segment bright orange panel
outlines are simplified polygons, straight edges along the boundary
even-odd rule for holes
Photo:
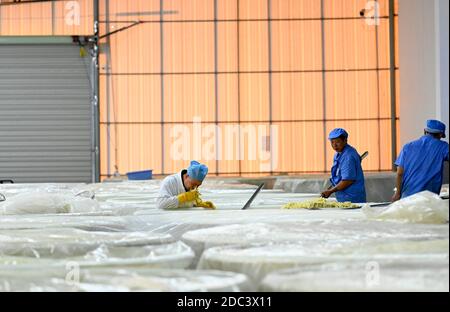
[[[161,77],[157,74],[161,71],[160,46],[160,0],[101,0],[100,20],[110,20],[109,24],[101,23],[102,34],[119,29],[137,20],[151,21],[110,36],[111,54],[106,56],[106,40],[102,40],[101,72],[128,73],[135,75],[101,76],[100,108],[102,122],[106,121],[107,100],[109,99],[111,121],[130,122],[159,122],[161,118]],[[164,69],[166,73],[196,73],[192,75],[164,75],[164,117],[167,122],[191,121],[197,115],[204,122],[214,122],[216,115],[216,92],[214,75],[205,73],[214,71],[214,23],[205,21],[214,19],[214,0],[164,0],[164,20],[173,22],[164,23]],[[217,51],[219,72],[233,72],[217,76],[218,117],[220,121],[262,121],[264,126],[268,126],[269,112],[269,74],[241,74],[239,78],[235,72],[266,72],[269,68],[268,22],[264,21],[242,22],[238,25],[230,19],[259,20],[268,18],[268,0],[217,0],[217,19],[229,21],[218,23]],[[201,136],[201,153],[198,158],[193,149],[187,160],[177,160],[169,154],[174,138],[170,137],[171,129],[181,124],[166,124],[165,129],[165,148],[166,173],[176,172],[184,167],[194,158],[207,162],[211,170],[227,173],[242,171],[255,172],[244,176],[257,176],[266,171],[271,161],[273,171],[321,171],[326,157],[328,171],[333,153],[327,142],[327,153],[323,155],[323,141],[326,137],[322,122],[290,123],[276,123],[280,127],[270,140],[268,127],[263,129],[263,135],[248,139],[249,134],[258,127],[244,122],[240,128],[243,160],[226,159],[226,152],[240,146],[223,137],[223,129],[234,125],[224,122],[218,129],[212,124],[202,125],[202,131],[211,134],[211,129],[218,132],[205,137]],[[324,0],[325,18],[358,18],[353,20],[325,21],[326,70],[337,70],[375,68],[377,64],[376,37],[378,29],[378,66],[385,68],[389,67],[389,27],[387,19],[381,18],[379,27],[371,26],[359,14],[368,2],[364,0]],[[326,118],[333,119],[390,117],[390,77],[388,71],[340,72],[326,74]],[[80,25],[67,25],[65,2],[55,3],[55,18],[53,24],[51,3],[26,4],[1,7],[0,35],[87,35],[92,33],[92,9],[91,0],[83,0],[80,12]],[[272,21],[272,69],[276,71],[322,70],[321,21]],[[162,171],[162,157],[161,126],[146,124],[110,125],[110,172],[114,173],[114,164],[118,163],[120,172],[153,168],[156,175]],[[272,111],[274,120],[310,119],[319,121],[323,116],[322,73],[273,73],[272,78]],[[390,170],[390,120],[369,121],[326,122],[327,131],[336,126],[346,127],[350,134],[350,143],[360,151],[369,150],[370,154],[363,166],[369,170]],[[271,19],[318,18],[321,13],[320,0],[271,0]],[[107,148],[106,125],[102,124],[101,137],[102,175],[107,173],[105,160]],[[251,157],[252,148],[274,149],[271,160]],[[217,139],[222,143],[212,156],[219,155],[219,167],[208,151],[210,143]],[[388,0],[380,0],[380,15],[388,15]],[[188,132],[192,134],[187,145],[191,147],[197,137],[190,123]],[[398,20],[396,16],[396,63],[398,67]],[[399,104],[398,91],[399,85],[397,69],[397,115]],[[187,20],[201,20],[201,23],[183,23]],[[157,75],[138,75],[151,72]],[[398,13],[398,0],[395,4]]]
[[[112,175],[115,171],[115,163],[118,167],[119,173],[124,174],[131,171],[136,171],[148,169],[153,169],[155,174],[161,174],[161,125],[141,125],[111,125],[109,129],[110,155],[110,172]],[[105,176],[108,172],[108,148],[108,136],[107,125],[103,124],[100,126],[101,134],[100,142],[101,158],[101,174]]]
[[[323,120],[323,115],[322,77],[322,73],[277,73],[272,75],[273,99],[273,120]]]
[[[237,6],[238,0],[217,0],[217,14],[218,20],[237,20]]]
[[[274,158],[277,158],[277,171],[286,172],[321,172],[325,171],[324,164],[324,144],[325,136],[323,132],[323,122],[290,122],[288,123],[275,123],[274,126],[278,127],[278,136],[274,142],[274,147],[277,152]]]
[[[217,25],[217,52],[218,62],[217,66],[219,72],[238,72],[238,43],[237,22],[219,22]]]
[[[276,19],[285,19],[316,18],[320,18],[321,14],[321,10],[320,5],[317,0],[272,0],[271,7],[272,7],[271,18]]]
[[[380,71],[378,76],[379,78],[379,94],[380,108],[379,106],[380,112],[380,118],[390,118],[391,116],[391,108],[390,89],[391,91],[390,84],[390,72],[387,70],[383,71]]]
[[[108,175],[108,170],[111,176],[115,171],[114,166],[116,157],[114,148],[112,148],[112,144],[117,145],[113,142],[116,142],[116,137],[115,132],[112,126],[108,127],[107,125],[101,124],[100,127],[100,175]]]
[[[1,10],[0,15],[1,17],[0,24],[1,35],[6,36],[27,36],[52,35],[52,10],[51,3],[35,3],[33,4],[21,4],[2,6],[0,8]]]
[[[268,17],[268,1],[266,0],[239,0],[239,19],[242,20],[247,20],[252,19],[250,20],[259,19],[267,19]]]
[[[329,70],[343,70],[376,68],[376,28],[373,26],[369,26],[360,20],[325,20],[325,68]]]
[[[380,122],[376,120],[374,121],[350,121],[326,122],[327,135],[333,128],[344,128],[349,134],[348,143],[352,146],[361,154],[368,150],[369,155],[362,163],[363,170],[380,170],[380,138],[379,129]],[[333,157],[335,153],[328,142],[327,153],[327,162],[328,166],[327,171],[330,171],[332,165]],[[390,147],[387,146],[383,148],[381,155],[387,159],[387,151]]]
[[[239,173],[240,149],[240,128],[239,124],[235,123],[227,123],[225,124],[219,124],[218,127],[219,139],[220,145],[218,150],[220,159],[219,164],[219,172],[224,173]]]
[[[215,122],[215,98],[214,75],[209,73],[208,75],[167,75],[164,79],[164,120],[172,122],[191,122],[196,118],[200,118],[202,122]]]
[[[163,2],[163,7],[164,11],[171,14],[164,15],[164,20],[181,20],[185,21],[202,20],[214,20],[214,0],[188,0],[190,1],[182,0],[167,0]]]
[[[151,21],[160,21],[160,0],[100,0],[100,17],[99,15],[101,21],[136,21],[140,20]]]
[[[400,118],[400,69],[398,69],[399,65],[399,53],[398,26],[398,17],[395,17],[395,46],[396,52],[395,50],[396,56],[395,55],[396,65],[395,76],[396,94],[396,118]],[[398,127],[397,132],[397,137],[400,138],[399,129]],[[398,3],[398,1],[395,2]]]
[[[174,73],[210,72],[214,71],[214,23],[204,22],[206,23],[168,23],[164,25],[164,68],[165,72]]]
[[[218,77],[218,121],[228,121],[237,122],[239,119],[238,94],[238,74],[219,74]]]
[[[394,17],[394,21],[395,25],[394,24],[395,32],[395,67],[398,68],[399,66],[399,29],[398,30],[399,25],[398,21],[398,17]]]
[[[268,74],[240,74],[240,115],[241,121],[269,121],[269,79]]]
[[[86,36],[94,34],[94,7],[93,0],[79,0],[77,1],[55,1],[55,28],[54,35],[86,35]],[[78,12],[81,16],[77,17]]]
[[[100,75],[100,114],[101,122],[106,122],[108,119],[108,102],[109,104],[109,120],[112,122],[161,122],[161,81],[159,76],[112,76]],[[109,98],[107,91],[109,89]]]
[[[0,14],[1,18],[0,25],[1,35],[20,36],[39,36],[62,35],[68,36],[71,35],[92,35],[94,31],[93,28],[93,0],[87,0],[71,1],[62,1],[35,3],[18,3],[0,7]]]
[[[272,21],[272,68],[274,71],[315,70],[322,70],[322,56],[321,21]]]
[[[270,149],[270,125],[267,123],[252,123],[250,124],[242,123],[240,129],[241,145],[241,171],[244,172],[261,173],[266,172],[266,173],[270,172],[273,167],[271,164],[272,160]]]
[[[380,170],[391,171],[393,163],[392,161],[391,136],[391,120],[381,120],[380,123],[380,141],[381,151],[380,149],[381,156],[380,160],[381,164]]]
[[[377,79],[377,71],[365,71],[363,72],[332,72],[326,73],[326,115],[327,119],[348,119],[371,118],[378,118],[379,113],[378,108]]]
[[[360,17],[361,10],[366,9],[371,17],[375,14],[375,1],[359,0],[324,0],[324,16],[327,18],[337,18]],[[389,12],[389,0],[378,0],[377,2],[379,5],[379,16],[388,16]]]
[[[390,68],[390,44],[389,23],[390,23],[388,19],[382,19],[378,28],[378,52],[379,56],[380,68]],[[398,36],[398,17],[394,17],[395,43],[395,66],[397,69],[399,65]]]
[[[380,102],[381,117],[390,117],[390,110],[391,112],[390,103],[390,71],[380,71]],[[380,67],[383,68],[383,67],[388,68],[390,67],[389,52],[389,32],[387,28],[387,36],[380,35],[379,44],[379,51],[380,59],[384,57],[384,60],[380,62]],[[399,117],[399,110],[400,108],[399,103],[400,99],[399,94],[400,85],[399,76],[399,70],[396,70],[396,111],[397,117]],[[387,19],[381,23],[380,29],[389,27]],[[396,57],[396,63],[398,63],[398,57]],[[396,17],[396,23],[399,21]],[[398,40],[395,41],[398,43]]]
[[[395,75],[396,77],[396,118],[400,118],[400,71],[398,70],[395,71],[396,75]]]
[[[111,35],[110,40],[110,47],[109,51],[105,41],[101,46],[100,73],[130,73],[134,74],[139,73],[160,73],[161,69],[160,32],[160,28],[159,24],[148,23],[139,25],[119,33]],[[122,24],[117,24],[111,23],[111,27],[118,27]],[[115,28],[109,29],[114,30]]]
[[[216,128],[214,124],[166,124],[164,127],[164,170],[166,174],[175,173],[187,167],[191,160],[196,160],[207,165],[210,172],[216,172]]]
[[[380,25],[378,27],[378,54],[379,68],[390,68],[390,44],[389,39],[390,41],[389,30],[389,21],[388,19],[384,19],[380,21]]]
[[[239,45],[240,71],[268,71],[269,60],[268,59],[268,22],[240,22]]]

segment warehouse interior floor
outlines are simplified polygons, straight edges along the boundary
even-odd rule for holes
[[[448,291],[449,279],[449,246],[448,201],[426,197],[391,208],[390,213],[379,214],[390,207],[364,207],[360,209],[283,209],[284,204],[315,199],[319,196],[316,191],[308,193],[294,193],[309,183],[293,177],[280,177],[274,182],[275,189],[262,189],[248,210],[241,210],[256,188],[254,184],[242,183],[244,179],[207,179],[201,189],[202,199],[213,201],[217,207],[216,211],[199,208],[170,211],[156,209],[160,180],[107,182],[95,184],[18,184],[0,185],[0,191],[6,200],[0,203],[0,290],[26,291],[33,290],[56,291],[139,291],[143,290],[162,291],[375,291]],[[413,209],[413,216],[404,213]],[[448,195],[448,185],[442,191]]]

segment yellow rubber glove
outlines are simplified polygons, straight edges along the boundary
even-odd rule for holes
[[[83,58],[87,56],[87,53],[84,47],[80,46],[80,57]]]
[[[208,201],[204,202],[200,200],[201,201],[197,201],[196,206],[199,207],[210,209],[216,209],[215,205],[210,201]]]
[[[197,201],[199,197],[199,192],[196,190],[192,190],[181,194],[177,196],[178,198],[179,204],[183,204],[187,202]]]

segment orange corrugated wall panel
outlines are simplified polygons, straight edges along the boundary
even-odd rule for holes
[[[93,35],[94,31],[93,23],[94,19],[93,12],[93,0],[61,1],[53,1],[34,3],[18,3],[0,6],[0,36],[74,36],[81,35],[86,36]],[[3,1],[4,5],[7,2]]]
[[[365,170],[391,170],[391,147],[388,0],[378,0],[381,18],[378,27],[368,25],[358,14],[368,1],[324,0],[322,9],[318,0],[271,0],[270,10],[267,0],[216,0],[216,9],[214,0],[164,0],[162,9],[159,0],[144,1],[102,0],[101,5],[102,33],[113,31],[139,20],[145,22],[104,40],[101,58],[102,177],[113,173],[117,164],[119,172],[152,168],[156,174],[170,174],[187,165],[189,157],[208,163],[211,172],[224,175],[311,172],[326,172],[331,165],[333,152],[326,139],[327,134],[333,127],[345,127],[350,133],[350,143],[361,152],[369,150],[370,156],[364,163]],[[272,160],[266,158],[267,152],[255,160],[253,147],[265,149],[270,132],[270,125],[274,125],[271,142]],[[264,135],[255,141],[248,140],[259,125]],[[217,150],[210,146],[217,140],[222,148]],[[179,159],[180,153],[189,155],[188,159]],[[164,11],[162,23],[158,13]],[[241,125],[239,141],[239,130],[232,128]],[[191,150],[195,143],[199,150]]]
[[[378,27],[369,25],[358,14],[369,3],[365,0],[324,0],[322,8],[320,0],[270,0],[252,0],[164,0],[162,9],[159,0],[100,0],[100,29],[102,34],[118,30],[140,20],[144,22],[101,40],[100,72],[101,172],[103,178],[117,170],[121,173],[150,168],[157,174],[168,174],[179,170],[194,158],[209,164],[210,172],[225,175],[253,175],[277,173],[324,172],[330,169],[333,152],[326,139],[327,134],[333,127],[345,127],[350,133],[349,142],[361,152],[368,150],[371,154],[363,163],[365,170],[391,170],[391,128],[388,0],[378,0],[381,18]],[[75,28],[64,22],[66,2],[12,5],[1,7],[0,35],[92,35],[92,1],[81,0],[81,24]],[[161,23],[160,10],[164,13]],[[398,44],[396,56],[398,68]],[[256,140],[253,132],[259,132]],[[216,141],[221,148],[215,149]],[[191,148],[196,143],[199,149]]]

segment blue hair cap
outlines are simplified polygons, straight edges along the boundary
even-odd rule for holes
[[[187,170],[188,176],[195,180],[202,181],[204,180],[208,172],[208,168],[207,166],[196,161],[191,161],[190,165]]]

